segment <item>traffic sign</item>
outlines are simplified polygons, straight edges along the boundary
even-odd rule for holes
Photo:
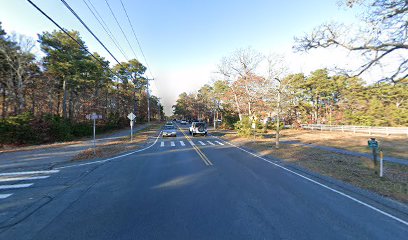
[[[91,114],[87,114],[86,117],[89,121],[90,120],[102,119],[102,115],[96,114],[97,113],[93,113]]]
[[[129,120],[133,121],[136,117],[136,115],[131,112],[132,113],[129,113],[127,117],[128,117]]]
[[[372,148],[377,149],[378,147],[378,141],[374,140],[369,140],[368,143],[369,148]]]

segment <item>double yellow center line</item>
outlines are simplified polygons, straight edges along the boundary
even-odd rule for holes
[[[200,157],[204,163],[208,166],[212,166],[213,164],[201,150],[197,146],[192,144],[192,146]],[[192,141],[189,136],[185,134],[183,130],[179,127],[178,127],[179,129],[183,134],[189,142],[193,142]]]

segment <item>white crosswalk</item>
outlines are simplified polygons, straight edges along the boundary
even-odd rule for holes
[[[28,182],[26,181],[40,180],[45,179],[50,177],[50,174],[58,173],[60,170],[46,170],[44,171],[32,171],[18,172],[0,173],[0,183],[7,183],[5,184],[0,184],[0,199],[5,199],[13,195],[14,191],[18,191],[22,189],[31,187],[35,184],[32,182]]]
[[[188,143],[192,146],[200,145],[203,146],[209,145],[214,146],[218,145],[222,146],[225,145],[225,144],[219,141],[205,141],[197,140],[199,141],[193,140],[188,140]],[[185,147],[186,145],[187,144],[183,141],[161,141],[160,143],[160,147]],[[1,183],[1,178],[0,181]]]

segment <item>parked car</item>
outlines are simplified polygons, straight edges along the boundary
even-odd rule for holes
[[[172,136],[176,137],[177,136],[177,132],[176,127],[172,124],[166,124],[163,129],[162,134],[163,137]]]
[[[192,122],[191,128],[190,126],[189,129],[189,133],[193,136],[199,134],[206,136],[207,134],[207,127],[205,122]]]
[[[185,120],[181,120],[181,122],[179,122],[183,125],[186,125],[187,123],[187,121]]]

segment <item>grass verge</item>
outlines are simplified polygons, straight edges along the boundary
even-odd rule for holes
[[[313,148],[298,144],[281,144],[279,149],[274,148],[274,139],[262,138],[253,139],[240,137],[232,132],[216,132],[216,135],[221,136],[223,139],[228,140],[237,145],[252,149],[264,156],[272,156],[302,167],[317,173],[338,179],[364,189],[372,191],[384,196],[392,198],[407,204],[408,202],[408,166],[385,162],[384,178],[380,178],[374,171],[379,171],[370,159],[363,157],[356,157]],[[282,140],[288,140],[288,138],[283,137]],[[332,146],[327,142],[325,146]],[[342,140],[347,142],[347,139]]]
[[[130,143],[130,137],[125,137],[97,145],[94,153],[93,147],[82,151],[74,157],[73,157],[72,161],[85,160],[89,160],[97,158],[105,158],[114,156],[119,154],[123,152],[140,149],[146,142],[150,137],[155,137],[159,128],[163,125],[159,123],[155,123],[144,129],[137,132],[133,137],[133,141]]]

